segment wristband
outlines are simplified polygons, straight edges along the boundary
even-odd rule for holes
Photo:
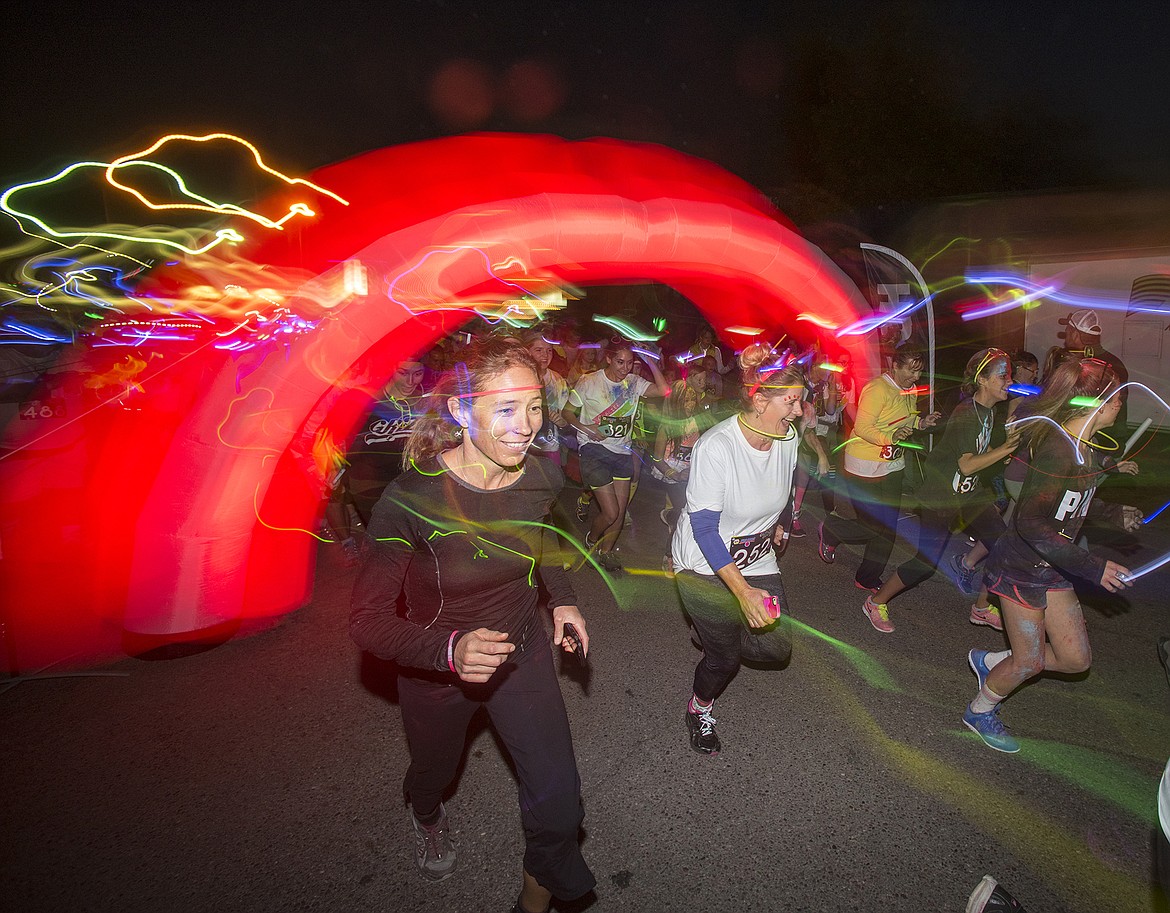
[[[449,638],[447,648],[447,663],[452,673],[458,674],[453,659],[453,655],[455,639],[459,632],[458,630],[453,630]]]

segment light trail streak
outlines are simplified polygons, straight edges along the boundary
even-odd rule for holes
[[[127,164],[139,162],[168,143],[178,140],[201,143],[222,139],[237,143],[250,151],[257,167],[266,173],[287,184],[304,186],[333,199],[339,203],[348,206],[349,202],[333,192],[302,178],[292,178],[270,167],[264,162],[258,149],[251,143],[234,134],[218,132],[199,136],[184,134],[169,134],[159,139],[146,149],[120,157],[107,165],[106,178],[111,184],[137,197],[150,208],[172,208],[167,205],[157,207],[152,205],[136,191],[117,182],[113,177],[115,170]]]
[[[1168,501],[1151,514],[1143,519],[1142,523],[1145,525],[1150,523],[1155,519],[1170,506],[1170,501]]]
[[[1011,310],[1017,307],[1024,307],[1029,303],[1043,297],[1052,297],[1052,293],[1056,290],[1056,286],[1048,286],[1037,289],[1029,294],[1020,294],[1005,301],[999,302],[980,308],[974,308],[963,312],[961,316],[964,321],[976,319]]]
[[[1137,311],[1162,314],[1170,314],[1170,308],[1164,305],[1142,305],[1129,300],[1115,297],[1095,297],[1062,292],[1058,286],[1052,285],[1044,286],[1022,277],[1009,274],[988,274],[974,273],[967,276],[967,283],[981,285],[1008,285],[1026,293],[1023,297],[1013,302],[1012,306],[1041,297],[1073,307],[1115,311]],[[970,319],[965,314],[964,319]]]
[[[871,332],[892,321],[901,319],[915,310],[931,302],[934,294],[929,294],[919,301],[909,303],[888,313],[879,313],[859,320],[835,332],[836,337],[862,335]]]
[[[602,315],[593,315],[593,321],[608,326],[613,329],[631,342],[656,342],[662,334],[648,334],[630,323],[619,318]]]
[[[128,242],[154,244],[174,249],[193,256],[205,253],[224,242],[241,243],[244,239],[243,235],[233,229],[221,229],[215,232],[211,241],[198,248],[192,248],[175,241],[159,237],[145,237],[98,230],[72,231],[57,231],[33,214],[16,209],[10,202],[15,194],[34,188],[45,186],[60,181],[80,168],[108,168],[110,163],[92,162],[80,162],[67,167],[52,177],[15,186],[0,194],[0,209],[14,219],[22,232],[36,237],[25,229],[24,221],[29,222],[50,236],[50,240],[73,238],[103,238]]]

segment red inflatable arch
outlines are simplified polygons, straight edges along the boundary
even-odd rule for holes
[[[802,311],[841,326],[870,311],[853,284],[752,188],[711,164],[656,147],[601,140],[570,142],[548,137],[490,135],[447,139],[376,151],[321,170],[310,178],[351,203],[317,199],[318,217],[290,227],[276,241],[245,253],[262,263],[336,275],[347,260],[360,262],[369,290],[326,312],[312,332],[265,356],[235,356],[208,347],[188,354],[144,387],[139,409],[78,431],[72,423],[0,464],[0,515],[9,613],[9,667],[49,661],[106,631],[176,638],[282,614],[304,603],[310,591],[316,540],[305,532],[315,527],[323,489],[309,457],[313,435],[325,426],[343,439],[357,418],[334,409],[340,392],[358,383],[356,363],[383,365],[383,380],[401,355],[421,350],[470,316],[450,309],[451,302],[513,299],[517,280],[563,281],[575,286],[655,281],[673,286],[693,301],[719,331],[738,323],[760,327],[774,340],[783,332],[812,335],[815,325],[793,320]],[[847,340],[862,371],[875,369],[870,349],[854,337]],[[46,491],[65,493],[44,518]],[[50,544],[51,557],[34,547],[26,534]]]

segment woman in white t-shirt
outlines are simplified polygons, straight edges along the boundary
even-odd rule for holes
[[[651,390],[658,396],[666,396],[670,389],[653,358],[643,357],[654,378],[654,383],[632,373],[635,357],[632,344],[618,337],[607,351],[604,369],[583,376],[575,383],[561,414],[578,433],[580,470],[583,483],[592,490],[599,509],[585,540],[586,547],[597,551],[599,564],[609,572],[623,569],[612,551],[622,530],[634,475],[634,456],[631,443],[639,402]]]
[[[695,671],[693,693],[685,715],[692,748],[702,753],[717,754],[721,746],[712,715],[713,703],[737,671],[742,659],[781,665],[791,653],[790,635],[781,615],[788,607],[773,546],[783,546],[789,521],[799,435],[796,425],[801,417],[805,388],[802,367],[790,361],[780,361],[769,347],[759,344],[748,347],[739,358],[743,372],[742,411],[703,433],[692,452],[686,507],[675,530],[672,545],[678,591],[705,652]]]

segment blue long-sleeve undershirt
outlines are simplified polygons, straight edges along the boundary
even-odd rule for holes
[[[716,572],[732,562],[730,553],[719,532],[719,526],[721,515],[720,511],[705,509],[689,513],[693,536],[709,566]]]

